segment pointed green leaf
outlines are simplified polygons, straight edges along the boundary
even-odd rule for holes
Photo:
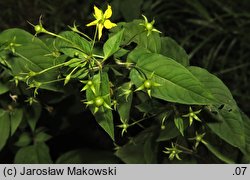
[[[9,137],[10,133],[10,121],[9,114],[8,112],[3,110],[4,109],[0,109],[0,152],[5,145]]]
[[[5,93],[9,91],[9,90],[8,86],[4,84],[1,82],[0,83],[0,95]]]
[[[13,135],[19,126],[22,120],[23,116],[23,109],[15,109],[11,112],[10,113],[11,129],[11,136]]]
[[[111,99],[109,94],[110,92],[109,78],[107,73],[105,72],[100,73],[102,74],[98,74],[94,76],[93,81],[94,84],[98,84],[95,87],[97,91],[96,95],[93,92],[89,87],[86,91],[87,101],[90,101],[96,98],[96,96],[103,96],[105,103],[107,103],[108,106],[111,106]],[[95,112],[95,108],[94,106],[90,106],[90,109],[93,114],[94,114],[95,118],[98,123],[109,135],[112,139],[113,141],[114,139],[114,132],[113,115],[111,110],[103,106],[99,107],[97,112]],[[94,82],[97,81],[97,83]],[[99,84],[98,82],[99,80]],[[98,89],[99,87],[99,91]]]
[[[131,90],[131,94],[123,94],[124,92],[124,90],[128,90],[130,85],[129,81],[128,83],[124,83],[118,90],[116,100],[117,98],[117,109],[120,117],[123,121],[124,122],[128,122],[130,117],[131,104],[132,104],[133,93]]]
[[[157,156],[158,144],[155,140],[155,133],[152,127],[151,129],[147,129],[142,132],[138,135],[129,141],[128,143],[121,147],[119,147],[115,154],[118,157],[125,163],[132,164],[139,164],[152,163],[156,163],[157,161]]]
[[[160,53],[162,45],[161,40],[159,33],[155,32],[152,32],[148,37],[147,35],[147,31],[146,31],[144,26],[140,25],[141,24],[145,22],[142,20],[134,20],[134,21],[127,23],[118,23],[118,26],[115,28],[111,30],[114,32],[118,32],[122,29],[124,29],[124,37],[121,43],[121,45],[127,45],[133,42],[137,44],[138,46],[139,47],[148,49],[151,52],[156,53]]]
[[[22,147],[28,146],[32,141],[32,139],[31,134],[27,132],[24,132],[20,135],[19,136],[17,142],[14,143],[15,146]]]
[[[31,106],[27,107],[27,109],[26,109],[24,114],[24,118],[28,123],[32,131],[35,131],[36,125],[39,118],[40,118],[41,112],[42,108],[41,110],[41,105],[37,103],[35,103]]]
[[[161,49],[160,54],[161,54],[170,58],[176,61],[184,66],[188,66],[189,64],[189,59],[187,54],[183,48],[179,45],[178,45],[176,41],[169,37],[162,37],[161,40]]]
[[[198,79],[183,66],[175,61],[167,57],[157,54],[153,53],[149,53],[147,50],[143,51],[142,49],[137,49],[129,55],[128,59],[136,63],[136,67],[131,70],[130,77],[133,83],[138,87],[142,85],[146,78],[150,78],[152,75],[151,81],[161,85],[159,86],[155,86],[151,88],[152,96],[166,101],[179,103],[182,104],[196,104],[203,105],[212,103],[213,96],[209,93]]]
[[[212,94],[215,98],[213,105],[208,107],[212,110],[209,111],[216,111],[218,114],[213,116],[218,119],[219,122],[208,123],[208,125],[212,130],[216,134],[230,144],[241,149],[245,148],[244,125],[242,119],[239,109],[229,90],[220,79],[215,76],[211,74],[206,70],[198,67],[189,67],[190,72],[196,76]],[[218,108],[222,106],[222,109]]]
[[[38,143],[33,145],[21,148],[16,154],[15,158],[14,163],[19,164],[48,164],[52,163],[51,156],[50,158],[49,150],[48,146],[44,143]]]
[[[119,47],[121,43],[123,37],[124,29],[123,29],[119,31],[111,37],[106,41],[103,47],[104,56],[104,60],[106,60],[108,58],[120,49],[120,47]]]
[[[120,49],[115,53],[114,52],[114,57],[117,58],[119,58],[125,55],[130,51],[123,48],[122,48]]]
[[[160,53],[162,45],[161,40],[159,33],[153,32],[148,36],[147,37],[147,32],[145,32],[141,33],[138,37],[138,43],[137,41],[138,47],[140,47],[145,48],[154,53]]]
[[[76,33],[71,31],[65,31],[59,34],[59,35],[66,39],[66,40],[59,38],[56,39],[56,45],[59,50],[68,56],[72,57],[76,57],[74,56],[77,55],[82,58],[83,57],[85,57],[91,53],[91,46],[90,42]]]
[[[250,120],[245,113],[241,112],[242,117],[244,125],[244,129],[245,141],[245,149],[242,150],[242,151],[244,154],[243,160],[246,161],[242,163],[250,163],[250,130],[249,132],[250,128]]]
[[[184,135],[184,126],[183,119],[180,117],[175,117],[174,120],[175,125],[182,135],[183,137]]]
[[[42,131],[43,132],[40,132],[36,134],[34,140],[36,141],[34,142],[40,143],[41,142],[45,142],[49,140],[49,138],[50,140],[52,136]]]
[[[30,71],[37,72],[41,71],[45,69],[53,66],[57,64],[62,59],[66,57],[55,57],[51,54],[53,54],[53,49],[49,49],[41,40],[35,37],[31,34],[21,29],[14,28],[16,29],[10,29],[3,31],[0,35],[0,44],[3,44],[7,46],[11,43],[17,44],[17,46],[14,46],[15,52],[15,56],[9,56],[7,50],[5,55],[8,63],[10,66],[12,74],[15,76],[17,75],[20,76],[20,73],[29,73]],[[57,79],[58,73],[57,71],[49,71],[33,78],[39,82],[47,82],[52,80]],[[40,87],[46,89],[56,91],[62,91],[62,89],[58,87],[58,83],[48,83],[50,84],[45,84]]]

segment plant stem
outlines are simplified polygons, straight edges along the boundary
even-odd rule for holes
[[[67,63],[60,63],[62,64],[58,64],[54,66],[50,67],[39,72],[38,73],[37,75],[41,75],[41,74],[46,72],[55,68],[57,68],[65,65]]]
[[[42,85],[47,84],[53,83],[56,82],[63,81],[65,79],[63,78],[59,79],[58,79],[45,82],[42,82]]]
[[[91,52],[92,54],[93,50],[96,39],[98,28],[98,26],[96,26],[94,37],[91,48]]]

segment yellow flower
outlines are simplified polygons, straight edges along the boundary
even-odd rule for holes
[[[96,25],[98,30],[98,38],[100,41],[100,39],[102,35],[102,31],[104,26],[106,29],[110,29],[118,25],[115,25],[117,24],[111,22],[109,19],[112,15],[112,10],[110,5],[108,5],[107,9],[103,14],[103,11],[99,9],[95,6],[94,7],[94,17],[97,19],[92,22],[86,25],[87,26],[91,26]]]

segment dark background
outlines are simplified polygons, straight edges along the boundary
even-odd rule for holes
[[[250,116],[250,84],[250,72],[248,71],[250,63],[249,56],[250,58],[250,4],[249,0],[240,0],[236,1],[230,0],[174,0],[122,0],[104,1],[100,0],[96,1],[92,0],[52,0],[0,0],[0,31],[10,28],[16,27],[25,29],[34,34],[33,28],[28,23],[28,21],[37,25],[40,15],[42,15],[43,24],[49,31],[59,32],[67,29],[67,25],[72,25],[74,21],[78,24],[80,29],[87,33],[93,33],[84,26],[92,20],[93,6],[94,4],[105,9],[108,2],[112,5],[113,11],[112,19],[114,22],[123,21],[129,21],[135,18],[141,18],[142,13],[146,15],[150,21],[154,18],[156,22],[155,26],[166,35],[173,38],[185,48],[190,57],[190,64],[200,66],[205,68],[219,77],[228,86],[241,109]]]

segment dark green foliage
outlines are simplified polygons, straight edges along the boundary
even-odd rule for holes
[[[91,32],[85,27],[73,26],[68,30],[59,15],[65,16],[63,11],[59,13],[55,3],[35,1],[35,6],[42,5],[50,9],[45,13],[53,18],[44,18],[46,23],[54,25],[47,28],[43,27],[44,22],[40,21],[39,27],[44,28],[42,32],[36,29],[36,37],[23,29],[16,28],[5,29],[6,20],[2,25],[5,30],[0,33],[0,162],[23,163],[176,163],[176,159],[183,163],[250,163],[250,138],[249,134],[250,120],[243,111],[247,109],[248,103],[239,104],[243,109],[238,108],[238,102],[247,102],[249,94],[246,90],[249,86],[249,72],[247,71],[249,51],[249,38],[247,34],[249,27],[247,20],[249,16],[247,2],[241,1],[241,13],[234,2],[196,0],[156,1],[140,0],[128,11],[131,1],[111,1],[114,18],[118,23],[107,36],[107,31],[104,27],[102,39],[97,41],[97,33]],[[90,15],[83,18],[87,22],[92,21],[92,2],[83,8],[83,13]],[[72,6],[80,2],[64,1],[61,6]],[[26,3],[17,3],[17,8],[23,9]],[[73,25],[73,19],[68,17],[65,21]],[[107,3],[100,6],[94,2],[105,12]],[[151,23],[151,28],[147,29],[145,23]],[[143,20],[140,16],[142,12],[145,16]],[[120,18],[126,22],[118,22]],[[60,24],[52,24],[53,20]],[[231,77],[234,83],[230,84]]]

